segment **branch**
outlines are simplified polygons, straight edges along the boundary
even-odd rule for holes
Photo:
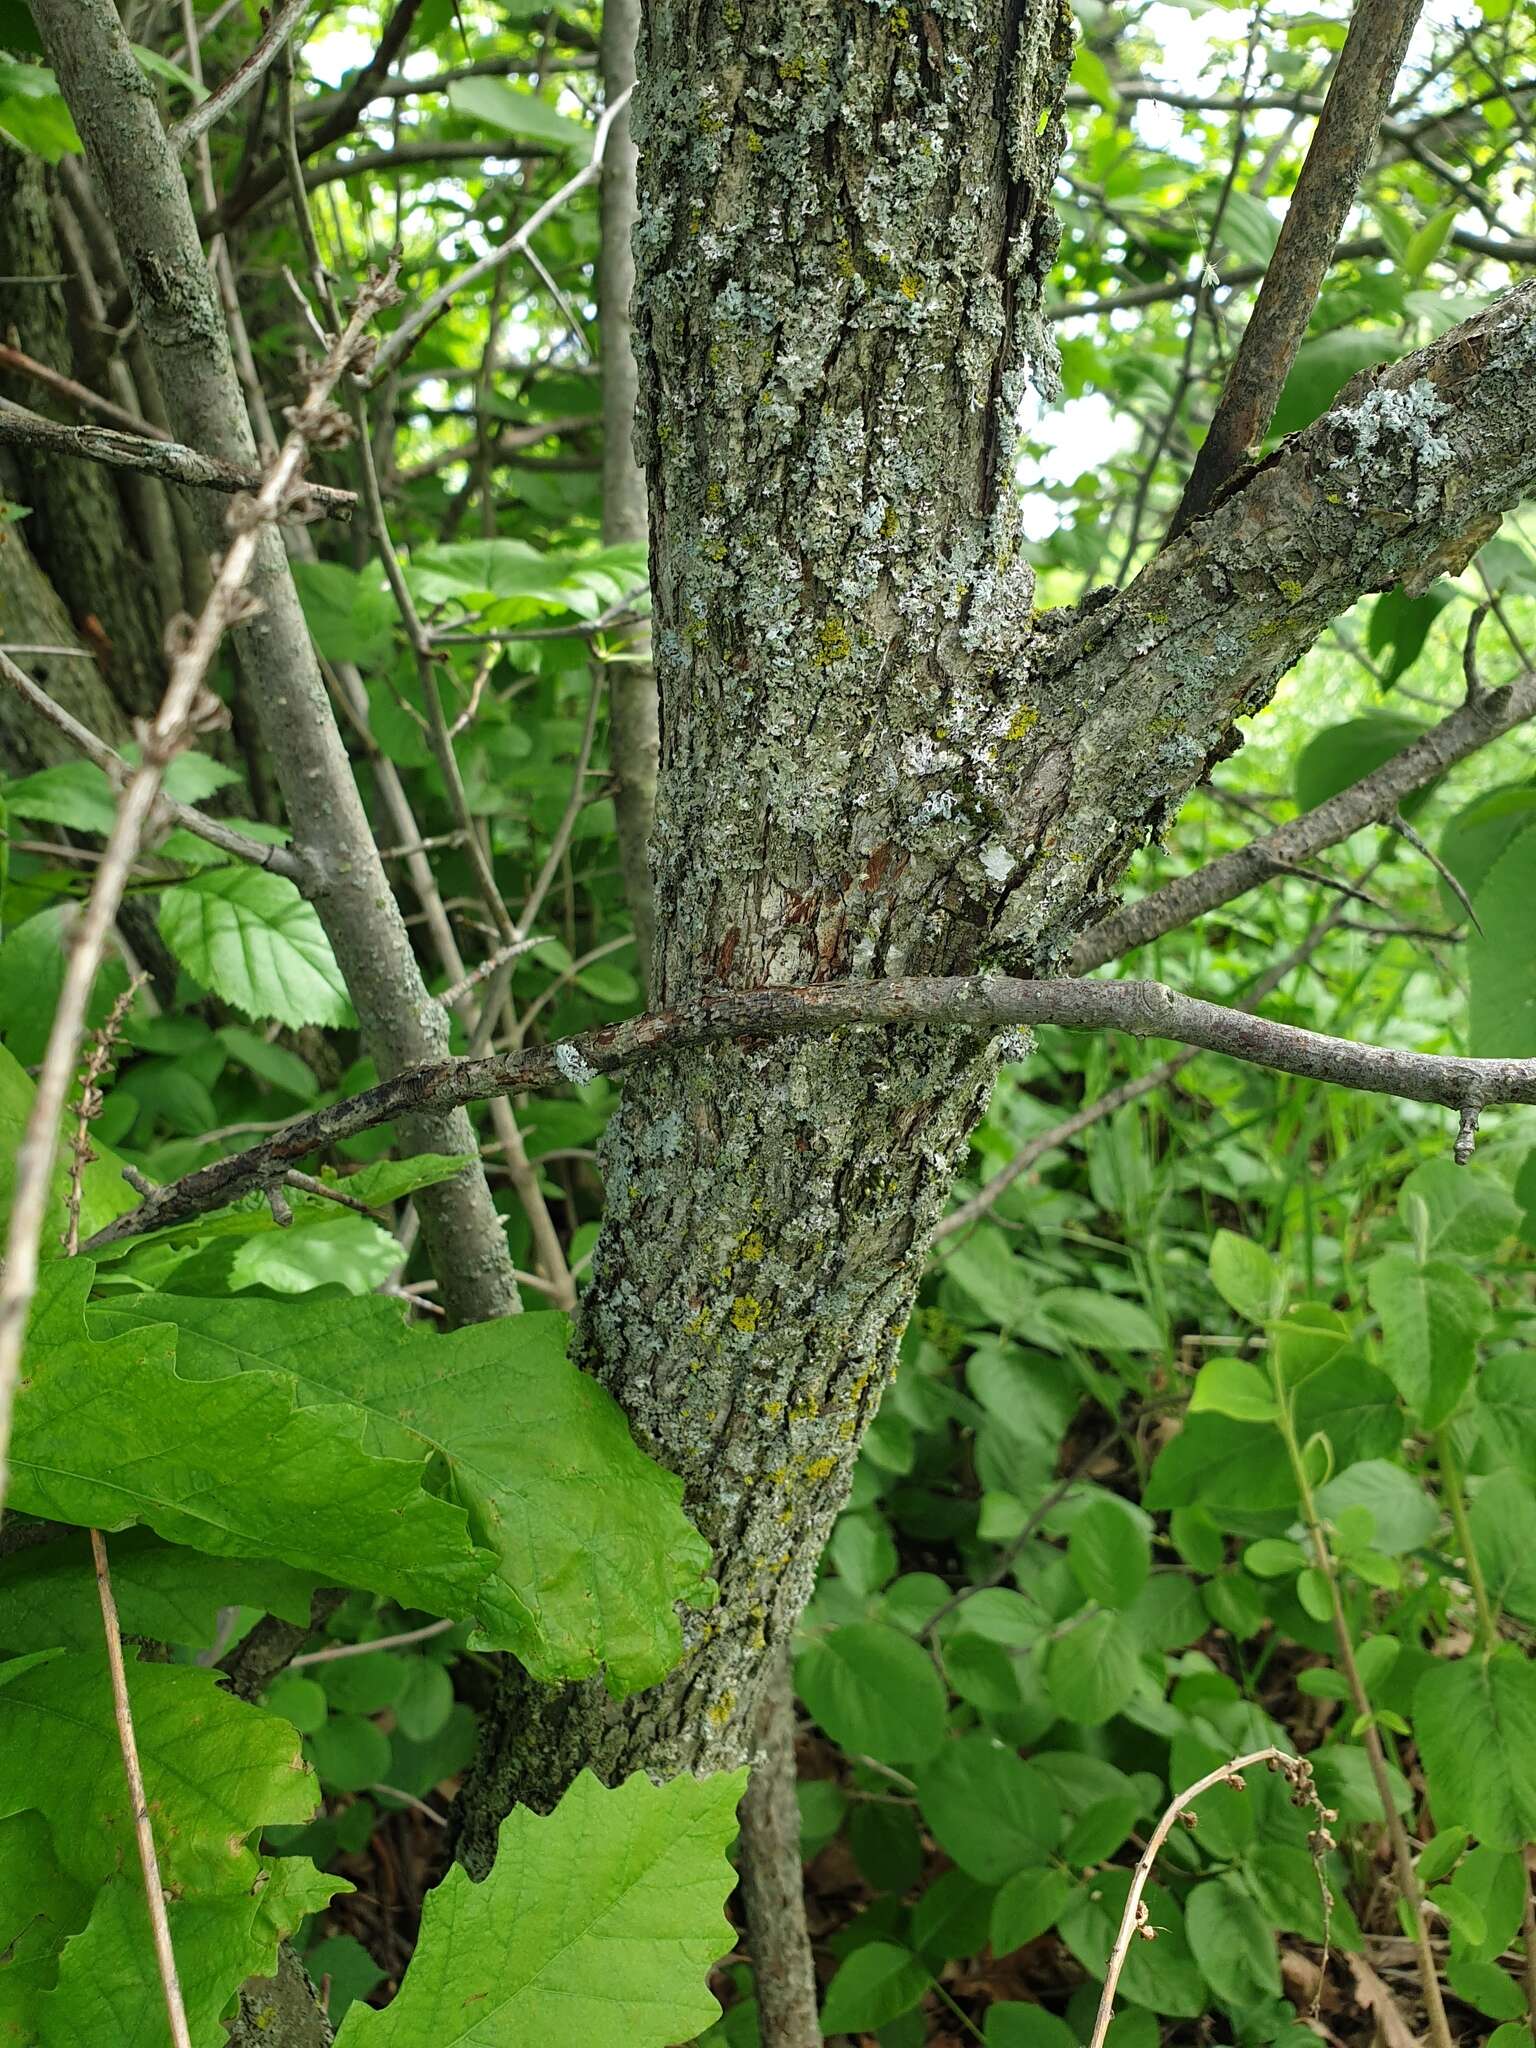
[[[991,796],[1002,828],[995,844],[975,847],[974,889],[1001,874],[1005,887],[989,899],[992,958],[1050,972],[1092,922],[1130,857],[1174,815],[1190,789],[1234,748],[1236,721],[1264,706],[1281,677],[1363,593],[1403,583],[1411,595],[1438,574],[1459,571],[1508,510],[1536,487],[1536,282],[1524,285],[1389,369],[1353,379],[1328,413],[1285,444],[1206,515],[1158,553],[1125,590],[1097,595],[1066,616],[1046,612],[1016,645],[997,718],[1012,720],[990,757],[979,750],[968,769],[972,782],[999,762]]]
[[[212,1162],[147,1196],[140,1207],[111,1222],[83,1248],[88,1252],[122,1239],[181,1223],[276,1181],[299,1159],[400,1116],[449,1110],[504,1094],[581,1083],[654,1057],[734,1039],[823,1035],[842,1030],[896,1026],[987,1035],[1014,1027],[1044,1024],[1084,1032],[1121,1031],[1139,1038],[1168,1039],[1309,1079],[1465,1110],[1536,1101],[1536,1059],[1473,1059],[1367,1046],[1250,1015],[1148,982],[1106,982],[977,976],[919,978],[723,992],[688,1006],[652,1012],[547,1045],[506,1054],[448,1059],[395,1076],[368,1090],[292,1121],[256,1147]]]
[[[1175,536],[1207,510],[1220,489],[1263,438],[1309,322],[1348,212],[1354,204],[1423,0],[1359,0],[1256,303],[1169,530]]]
[[[173,823],[236,858],[280,874],[302,886],[307,870],[287,848],[258,841],[182,802],[162,796],[160,809]],[[67,737],[76,748],[120,786],[134,771],[126,760],[55,701],[0,649],[0,680],[13,688],[31,708]]]
[[[0,366],[41,384],[56,395],[85,410],[94,412],[129,433],[157,441],[171,442],[168,431],[105,398],[77,380],[28,355],[18,348],[0,342]]]
[[[451,278],[401,323],[380,347],[372,383],[376,385],[403,361],[423,332],[444,313],[455,296],[493,273],[528,247],[533,236],[567,201],[600,178],[609,131],[627,104],[631,93],[627,90],[606,107],[597,124],[590,161],[532,213],[526,222],[506,241]]]
[[[88,425],[70,426],[39,415],[11,401],[0,399],[0,445],[14,445],[92,460],[109,467],[147,473],[173,482],[215,490],[231,495],[257,492],[261,478],[171,440],[130,434],[104,426]],[[302,498],[284,510],[291,516],[305,516],[311,506],[339,519],[349,519],[357,502],[354,492],[308,483]]]
[[[1480,694],[1370,774],[1298,818],[1113,913],[1079,938],[1066,960],[1073,974],[1085,974],[1146,944],[1239,897],[1276,873],[1343,841],[1364,826],[1389,820],[1406,798],[1496,738],[1536,715],[1536,672],[1531,672],[1495,692]]]
[[[167,129],[167,140],[174,155],[180,156],[229,112],[268,71],[310,5],[310,0],[278,0],[254,49],[223,83],[192,108],[184,118]]]

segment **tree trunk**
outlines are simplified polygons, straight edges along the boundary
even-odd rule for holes
[[[1007,671],[1029,625],[1033,578],[1020,553],[1009,471],[1024,376],[1051,372],[1039,300],[1057,237],[1049,206],[1071,29],[1055,0],[927,8],[653,0],[643,36],[636,127],[642,150],[637,296],[642,448],[648,462],[663,755],[656,830],[658,1004],[714,988],[970,970],[983,958],[1000,889],[990,831],[1011,757],[1036,722],[1013,698]],[[604,1777],[717,1769],[748,1755],[764,1664],[790,1638],[910,1311],[927,1243],[995,1071],[988,1045],[896,1031],[816,1044],[741,1046],[657,1063],[630,1081],[607,1143],[605,1219],[579,1335],[580,1361],[616,1393],[646,1450],[686,1478],[688,1509],[716,1551],[720,1603],[689,1621],[689,1653],[666,1683],[618,1708],[591,1686],[550,1693],[510,1673],[464,1805],[461,1852],[472,1870],[489,1865],[496,1823],[514,1801],[546,1807],[584,1763]]]

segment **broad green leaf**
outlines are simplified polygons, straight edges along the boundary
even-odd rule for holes
[[[1497,860],[1524,837],[1536,835],[1536,784],[1528,782],[1487,791],[1458,812],[1442,833],[1439,849],[1443,861],[1474,901]],[[1441,879],[1440,896],[1448,916],[1464,916],[1462,905]]]
[[[1332,1452],[1330,1474],[1358,1461],[1388,1457],[1397,1449],[1402,1433],[1402,1418],[1391,1380],[1357,1353],[1345,1352],[1303,1382],[1295,1397],[1295,1419],[1298,1438],[1304,1446],[1317,1434],[1325,1437]]]
[[[591,132],[581,123],[561,114],[547,101],[528,88],[498,77],[474,77],[456,80],[449,88],[449,102],[456,114],[518,137],[549,143],[564,149],[591,149]]]
[[[1439,1428],[1457,1408],[1475,1370],[1478,1339],[1490,1327],[1491,1304],[1466,1270],[1444,1259],[1422,1265],[1408,1252],[1394,1249],[1375,1262],[1367,1272],[1367,1294],[1382,1323],[1384,1366],[1400,1394],[1428,1431]]]
[[[843,1960],[828,1987],[821,2017],[823,2034],[865,2033],[883,2027],[915,2006],[933,1981],[929,1967],[910,1951],[890,1943],[876,1941],[864,1943]]]
[[[1061,1808],[1046,1776],[993,1737],[976,1731],[945,1742],[918,1773],[917,1790],[924,1820],[938,1844],[960,1868],[983,1884],[998,1885],[1021,1869],[1043,1865],[1063,1832]]]
[[[1374,601],[1367,637],[1370,651],[1381,658],[1381,686],[1388,689],[1410,671],[1420,655],[1435,617],[1452,601],[1453,591],[1443,580],[1416,597],[1411,597],[1399,586],[1379,595]],[[1404,801],[1417,809],[1425,802],[1429,784]]]
[[[1279,1997],[1281,1986],[1274,1931],[1245,1887],[1230,1876],[1197,1885],[1185,1900],[1185,1925],[1190,1948],[1196,1961],[1219,2000],[1235,2011],[1244,2011],[1262,1999]]]
[[[1021,1870],[1003,1884],[994,1901],[989,1938],[995,1955],[1002,1957],[1042,1935],[1054,1924],[1073,1887],[1069,1873],[1055,1866]]]
[[[23,2042],[38,2035],[36,1999],[56,1982],[58,1954],[67,1938],[85,1925],[91,1909],[91,1889],[64,1870],[57,1858],[48,1824],[41,1811],[22,1810],[0,1819],[0,2040]]]
[[[1468,1826],[1483,1844],[1495,1849],[1515,1849],[1536,1839],[1536,1669],[1519,1651],[1486,1659],[1470,1655],[1437,1666],[1421,1677],[1414,1694],[1414,1726],[1435,1813]]]
[[[228,2038],[219,2016],[240,1986],[251,1975],[271,1975],[276,1967],[278,1943],[337,1893],[352,1889],[345,1879],[323,1875],[298,1856],[265,1861],[250,1887],[238,1895],[173,1899],[167,1914],[193,2048],[223,2048]],[[96,2048],[109,2040],[115,2048],[163,2048],[166,2020],[139,1870],[131,1865],[102,1887],[86,1928],[67,1943],[59,1960],[56,1987],[37,2002],[38,2037],[52,2048]]]
[[[1238,1422],[1224,1415],[1191,1415],[1157,1457],[1143,1494],[1143,1506],[1154,1512],[1201,1503],[1253,1511],[1291,1506],[1298,1494],[1285,1447],[1277,1431],[1269,1425]]]
[[[364,575],[340,563],[294,561],[292,569],[310,634],[322,656],[328,661],[352,663],[367,671],[388,663],[397,616],[395,602],[377,568]]]
[[[699,1596],[709,1553],[681,1512],[682,1482],[642,1456],[613,1397],[566,1358],[567,1326],[562,1316],[538,1312],[437,1336],[409,1329],[398,1307],[377,1297],[283,1302],[151,1296],[112,1302],[115,1326],[160,1320],[176,1324],[181,1372],[261,1380],[272,1369],[300,1380],[300,1400],[365,1415],[371,1449],[395,1457],[421,1457],[424,1448],[443,1460],[476,1540],[495,1556],[473,1602],[431,1610],[475,1616],[487,1645],[512,1649],[543,1682],[605,1673],[617,1692],[655,1683],[674,1664],[682,1646],[674,1602]]]
[[[1404,1180],[1399,1196],[1400,1212],[1421,1203],[1427,1224],[1427,1251],[1433,1256],[1469,1256],[1481,1259],[1497,1251],[1520,1227],[1520,1206],[1500,1180],[1475,1164],[1460,1168],[1447,1158],[1437,1158],[1423,1162]]]
[[[175,957],[202,986],[254,1019],[270,1018],[293,1027],[348,1024],[353,1021],[344,981],[316,913],[289,879],[259,869],[239,867],[204,871],[165,891],[160,904],[159,931]]]
[[[1264,1538],[1249,1544],[1244,1552],[1244,1564],[1250,1574],[1263,1579],[1292,1577],[1307,1567],[1307,1555],[1300,1545],[1288,1540]]]
[[[984,2024],[985,2048],[1079,2048],[1079,2036],[1067,2023],[1038,2004],[1026,2001],[996,2001],[987,2008]]]
[[[943,1740],[946,1703],[944,1689],[930,1659],[909,1636],[883,1623],[857,1623],[810,1642],[795,1663],[795,1688],[814,1719],[840,1747],[895,1764],[920,1762],[934,1755]]]
[[[258,1286],[286,1295],[301,1295],[325,1285],[340,1286],[352,1294],[367,1295],[390,1279],[402,1261],[401,1245],[389,1231],[367,1217],[331,1207],[328,1214],[307,1210],[301,1226],[296,1212],[294,1227],[261,1232],[246,1239],[235,1251],[227,1282],[232,1292]]]
[[[319,1790],[303,1763],[292,1727],[220,1690],[215,1672],[184,1666],[130,1663],[127,1675],[137,1743],[164,1882],[179,1895],[238,1897],[251,1891],[260,1863],[250,1838],[263,1825],[305,1822],[315,1810]],[[60,1863],[71,1876],[90,1887],[104,1884],[132,1853],[132,1808],[123,1769],[104,1653],[59,1655],[0,1685],[0,1816],[36,1807],[48,1819]]]
[[[1308,742],[1296,761],[1295,791],[1298,808],[1307,813],[1369,774],[1424,735],[1425,723],[1393,713],[1375,712],[1323,730]],[[1428,792],[1422,791],[1405,800],[1403,808],[1408,813],[1421,806]]]
[[[37,1066],[43,1058],[81,911],[75,902],[53,903],[10,930],[0,944],[0,1035],[6,1048],[23,1065]],[[127,973],[120,959],[109,956],[97,970],[87,1006],[87,1027],[97,1029],[127,985]]]
[[[1403,266],[1411,276],[1418,278],[1439,255],[1455,222],[1457,207],[1453,205],[1442,209],[1430,217],[1420,229],[1409,239]]]
[[[702,2032],[720,2010],[707,1988],[707,1973],[735,1938],[722,1910],[735,1878],[725,1853],[736,1831],[735,1808],[745,1784],[745,1771],[654,1784],[639,1773],[610,1790],[584,1770],[548,1817],[517,1807],[502,1824],[493,1871],[477,1885],[457,1866],[426,1898],[416,1950],[394,2002],[382,2011],[355,2004],[337,2037],[344,2048],[527,2048],[666,2048]]]
[[[79,1259],[44,1270],[25,1351],[12,1450],[11,1506],[54,1519],[112,1531],[144,1523],[167,1540],[220,1554],[282,1560],[438,1613],[472,1613],[489,1561],[473,1544],[462,1510],[423,1491],[428,1457],[420,1441],[402,1437],[382,1456],[366,1445],[367,1417],[356,1405],[298,1406],[299,1388],[291,1372],[262,1370],[220,1379],[198,1377],[178,1349],[176,1331],[157,1318],[150,1297],[135,1297],[93,1312],[108,1341],[88,1336],[83,1315],[94,1269]],[[177,1298],[171,1305],[233,1317],[242,1311],[227,1300],[194,1303]],[[279,1305],[265,1302],[257,1312],[270,1318]]]
[[[1479,1381],[1478,1410],[1485,1437],[1505,1463],[1512,1467],[1530,1487],[1536,1487],[1536,1353],[1500,1353],[1488,1361]]]
[[[23,149],[54,165],[66,154],[78,154],[83,148],[65,100],[58,90],[54,73],[46,67],[0,61],[0,130]]]
[[[1072,1522],[1068,1544],[1068,1556],[1072,1571],[1086,1596],[1106,1607],[1126,1608],[1136,1599],[1150,1571],[1150,1545],[1145,1523],[1130,1506],[1111,1496],[1103,1496],[1090,1503]]]
[[[1506,2048],[1500,2037],[1512,2035],[1521,2048],[1532,2039],[1529,2024],[1513,2027],[1513,2020],[1527,2012],[1525,1994],[1510,1974],[1491,1963],[1466,1962],[1453,1957],[1446,1966],[1446,1981],[1455,1996],[1487,2016],[1510,2023],[1496,2030],[1488,2038],[1487,2048]],[[1457,1937],[1465,1933],[1465,1923],[1457,1920],[1465,1902],[1457,1895],[1445,1897],[1454,1888],[1441,1886],[1431,1897],[1430,1904],[1442,1911]]]
[[[1469,1845],[1470,1839],[1469,1830],[1459,1827],[1453,1827],[1439,1831],[1425,1846],[1416,1859],[1415,1870],[1421,1886],[1430,1884],[1449,1874]]]
[[[1350,1326],[1334,1311],[1315,1301],[1298,1304],[1272,1326],[1269,1335],[1273,1360],[1283,1386],[1292,1389],[1333,1361],[1351,1342]]]
[[[1528,1622],[1536,1621],[1536,1499],[1521,1474],[1505,1469],[1477,1482],[1469,1513],[1470,1529],[1487,1588],[1494,1605]]]
[[[911,1935],[914,1947],[929,1960],[942,1961],[978,1954],[988,1941],[995,1893],[957,1868],[944,1872],[925,1888],[912,1914]],[[868,1810],[889,1812],[893,1809],[874,1807]]]
[[[1135,1303],[1118,1296],[1082,1288],[1063,1287],[1045,1291],[1038,1298],[1039,1313],[1062,1334],[1086,1346],[1110,1352],[1158,1351],[1164,1343],[1162,1332],[1147,1311]]]
[[[234,1604],[260,1608],[300,1625],[307,1621],[319,1576],[268,1560],[213,1556],[164,1543],[147,1529],[129,1529],[115,1536],[110,1550],[113,1586],[124,1633],[199,1649],[215,1641],[220,1610]],[[14,1654],[49,1648],[94,1649],[102,1637],[101,1615],[88,1539],[83,1535],[56,1539],[0,1559],[0,1650]]]
[[[311,1101],[320,1092],[316,1076],[304,1060],[283,1046],[269,1042],[244,1026],[227,1026],[220,1029],[218,1037],[230,1055],[255,1076],[300,1101]]]
[[[1214,1413],[1244,1422],[1261,1423],[1275,1421],[1280,1412],[1266,1376],[1257,1367],[1237,1358],[1217,1357],[1205,1364],[1197,1374],[1189,1405],[1191,1414]]]
[[[1182,1912],[1174,1896],[1154,1881],[1144,1891],[1149,1921],[1159,1932],[1153,1942],[1133,1942],[1121,1980],[1121,1993],[1126,2000],[1172,2018],[1194,2018],[1206,2013],[1210,1995],[1189,1946]],[[1109,1870],[1098,1873],[1075,1893],[1060,1916],[1059,1931],[1066,1946],[1093,1978],[1102,1980],[1131,1883],[1129,1870]]]
[[[1212,1282],[1227,1304],[1247,1321],[1262,1325],[1279,1313],[1284,1301],[1285,1286],[1283,1273],[1271,1255],[1253,1240],[1221,1228],[1210,1243],[1209,1266]]]
[[[49,766],[4,786],[6,808],[15,817],[37,823],[49,823],[103,837],[111,832],[116,819],[117,803],[115,792],[104,771],[92,762],[73,760]]]
[[[1281,393],[1270,428],[1271,437],[1278,439],[1296,432],[1327,410],[1345,383],[1359,371],[1374,364],[1392,359],[1401,352],[1395,335],[1387,330],[1343,329],[1305,341],[1301,347]]]
[[[1373,1546],[1391,1556],[1400,1556],[1426,1543],[1440,1520],[1437,1508],[1420,1483],[1401,1467],[1382,1459],[1369,1459],[1349,1465],[1318,1490],[1315,1501],[1323,1514],[1334,1520],[1351,1508],[1367,1508],[1373,1518]]]
[[[1114,1716],[1129,1700],[1141,1675],[1137,1640],[1121,1617],[1107,1611],[1089,1615],[1051,1643],[1046,1669],[1046,1682],[1051,1699],[1067,1720],[1094,1727]]]
[[[1489,582],[1498,593],[1513,593],[1525,596],[1536,595],[1536,563],[1524,547],[1510,535],[1501,534],[1485,544],[1476,557],[1476,568],[1487,577]]]

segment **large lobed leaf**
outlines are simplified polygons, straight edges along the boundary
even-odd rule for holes
[[[44,1270],[28,1337],[16,1410],[10,1501],[15,1508],[57,1520],[112,1530],[144,1523],[168,1541],[219,1554],[280,1559],[336,1581],[368,1588],[440,1614],[470,1614],[486,1569],[461,1510],[423,1490],[427,1459],[419,1440],[403,1439],[383,1455],[364,1441],[368,1418],[354,1405],[302,1406],[293,1374],[266,1369],[218,1379],[177,1363],[177,1335],[147,1296],[93,1312],[100,1342],[86,1330],[84,1311],[94,1269],[79,1258]],[[218,1317],[237,1312],[230,1303],[207,1303]],[[263,1302],[257,1312],[270,1317],[277,1305]]]
[[[682,1483],[641,1454],[615,1401],[566,1359],[567,1322],[561,1315],[532,1313],[439,1336],[408,1330],[397,1307],[374,1298],[283,1303],[149,1295],[116,1301],[98,1314],[110,1328],[175,1323],[180,1371],[190,1378],[296,1376],[303,1400],[344,1404],[367,1417],[368,1445],[384,1456],[419,1459],[427,1446],[446,1463],[454,1498],[468,1510],[475,1537],[496,1559],[470,1607],[437,1610],[477,1614],[485,1644],[513,1649],[535,1676],[548,1682],[605,1672],[618,1694],[656,1682],[675,1663],[682,1647],[675,1602],[701,1596],[708,1549],[681,1513]]]
[[[396,2000],[384,2011],[354,2005],[338,2038],[341,2048],[557,2048],[659,2048],[690,2039],[715,2019],[719,2008],[707,1988],[707,1972],[735,1937],[721,1910],[735,1880],[725,1852],[736,1831],[735,1810],[747,1773],[740,1771],[701,1779],[685,1776],[661,1786],[638,1774],[610,1790],[584,1771],[547,1818],[517,1807],[502,1825],[494,1868],[480,1885],[456,1867],[427,1899],[417,1948]]]

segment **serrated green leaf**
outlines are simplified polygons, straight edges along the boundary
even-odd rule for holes
[[[517,1807],[502,1824],[492,1873],[477,1885],[457,1866],[426,1899],[417,1947],[396,1998],[384,2011],[354,2005],[342,2027],[338,2048],[515,2048],[667,2048],[702,2031],[720,2010],[707,1988],[707,1972],[735,1938],[722,1909],[735,1878],[724,1852],[736,1831],[735,1808],[745,1784],[745,1771],[654,1784],[639,1773],[610,1790],[584,1770],[548,1817]]]
[[[284,1302],[149,1296],[112,1303],[117,1328],[159,1319],[176,1324],[182,1371],[259,1378],[269,1370],[297,1376],[306,1402],[348,1404],[347,1412],[365,1414],[371,1448],[396,1457],[432,1453],[447,1463],[455,1499],[467,1510],[475,1539],[495,1556],[473,1602],[453,1608],[415,1599],[433,1611],[475,1615],[487,1646],[511,1648],[544,1683],[606,1672],[610,1687],[623,1692],[658,1681],[682,1650],[674,1601],[698,1595],[708,1566],[708,1550],[681,1512],[682,1482],[642,1456],[612,1396],[567,1361],[565,1318],[538,1312],[437,1336],[410,1330],[397,1307],[376,1297]]]
[[[1427,1430],[1437,1430],[1457,1408],[1475,1370],[1478,1340],[1491,1323],[1491,1307],[1475,1281],[1463,1269],[1443,1259],[1421,1264],[1408,1252],[1393,1249],[1372,1265],[1367,1273],[1367,1294],[1382,1323],[1384,1365],[1396,1388]]]
[[[287,878],[248,866],[204,871],[165,891],[160,902],[159,931],[175,957],[202,986],[254,1019],[270,1018],[293,1027],[349,1024],[353,1019],[344,981],[315,911]]]
[[[795,1663],[795,1688],[813,1717],[839,1746],[895,1764],[920,1762],[936,1753],[944,1737],[945,1691],[930,1660],[912,1639],[884,1623],[857,1623],[810,1642]]]
[[[104,771],[93,763],[81,760],[58,763],[5,785],[6,808],[15,817],[37,823],[50,823],[104,837],[111,832],[116,819],[117,797]]]
[[[1414,1724],[1436,1814],[1454,1815],[1492,1849],[1513,1849],[1536,1839],[1536,1668],[1519,1653],[1486,1659],[1470,1656],[1437,1666],[1421,1677],[1414,1694]]]
[[[310,634],[322,656],[328,661],[353,663],[366,670],[388,663],[398,611],[377,567],[364,574],[334,561],[295,561],[291,566]]]
[[[403,1439],[382,1456],[365,1445],[368,1417],[356,1405],[300,1406],[297,1380],[281,1370],[199,1379],[178,1355],[177,1331],[144,1307],[156,1297],[129,1298],[94,1311],[106,1342],[87,1335],[83,1310],[94,1273],[90,1261],[78,1259],[43,1271],[24,1356],[12,1454],[11,1505],[26,1512],[109,1531],[143,1523],[170,1541],[219,1554],[274,1558],[444,1614],[472,1613],[489,1561],[472,1543],[463,1511],[422,1491],[428,1453],[418,1440]],[[230,1300],[195,1303],[176,1298],[173,1306],[239,1314]],[[278,1304],[262,1303],[256,1312],[270,1318]]]

